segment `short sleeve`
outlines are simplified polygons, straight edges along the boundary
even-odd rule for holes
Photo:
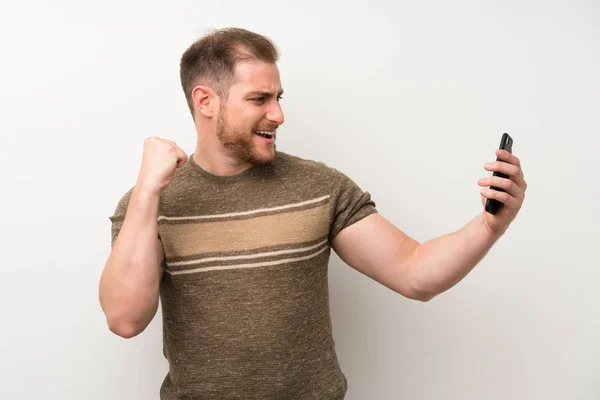
[[[333,175],[334,189],[332,197],[332,214],[329,238],[330,241],[343,229],[355,223],[369,215],[377,212],[376,205],[372,199],[370,193],[361,189],[358,185],[347,176],[333,168]]]
[[[115,243],[124,221],[133,190],[132,187],[119,201],[113,214],[109,218],[112,224],[111,229],[111,247],[113,247]]]

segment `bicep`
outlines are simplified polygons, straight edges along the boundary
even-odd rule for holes
[[[378,213],[374,213],[343,229],[332,239],[332,247],[338,256],[346,263],[355,269],[387,287],[392,290],[409,298],[416,298],[417,294],[413,290],[410,279],[412,260],[419,243],[403,232]]]

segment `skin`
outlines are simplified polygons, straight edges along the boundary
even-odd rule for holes
[[[187,154],[172,141],[162,138],[150,137],[145,140],[141,169],[128,206],[127,215],[100,279],[99,298],[110,330],[121,337],[130,338],[139,334],[146,328],[156,313],[159,301],[159,289],[164,270],[160,265],[165,256],[162,246],[157,237],[158,204],[161,191],[165,189],[173,178],[176,169],[186,163]],[[194,158],[197,164],[209,172],[218,175],[231,175],[240,173],[256,164],[266,165],[274,162],[276,155],[275,145],[254,134],[255,130],[275,131],[285,120],[279,102],[282,91],[277,65],[261,62],[245,62],[237,65],[234,83],[229,90],[227,99],[221,99],[207,86],[199,85],[192,90],[198,142]],[[258,90],[268,92],[261,94],[251,93]]]
[[[347,264],[405,297],[421,301],[427,301],[454,286],[468,274],[487,253],[494,244],[506,231],[520,210],[527,187],[518,157],[505,151],[498,150],[496,154],[501,160],[486,164],[485,169],[492,172],[499,171],[508,174],[508,178],[489,176],[477,182],[482,186],[494,186],[506,189],[505,193],[486,188],[480,193],[483,207],[487,198],[494,198],[506,204],[496,216],[484,211],[458,231],[420,243],[409,236],[378,213],[367,217],[341,231],[332,241],[332,248]],[[194,88],[193,94],[198,141],[194,159],[202,168],[217,175],[230,175],[240,173],[255,164],[269,164],[275,160],[275,145],[267,143],[253,133],[255,129],[274,130],[284,122],[284,115],[278,100],[282,92],[279,71],[275,64],[257,61],[237,64],[235,83],[231,86],[228,100],[221,100],[209,87],[201,85]],[[254,95],[252,91],[265,91],[266,95]]]
[[[517,215],[523,204],[527,187],[519,158],[503,150],[497,150],[496,154],[500,160],[484,164],[484,169],[491,172],[498,171],[507,174],[508,178],[496,177],[492,175],[483,178],[478,181],[479,186],[495,186],[506,190],[505,193],[488,188],[481,190],[482,209],[488,197],[504,202],[504,206],[495,216],[484,211],[457,231],[420,243],[407,235],[379,214],[373,214],[341,231],[333,240],[332,247],[346,263],[387,287],[409,298],[421,301],[428,301],[452,287],[462,280],[485,256],[498,239],[504,234]]]
[[[232,175],[240,173],[254,165],[268,165],[276,160],[276,144],[267,142],[253,133],[257,130],[275,131],[284,121],[284,115],[279,101],[283,92],[277,65],[260,61],[237,63],[235,70],[235,81],[229,90],[229,94],[226,100],[219,98],[212,89],[204,85],[197,85],[192,92],[195,109],[194,113],[198,140],[194,160],[200,167],[216,175]],[[258,95],[257,90],[264,93]]]
[[[496,156],[501,160],[488,163],[483,167],[492,173],[499,170],[509,178],[488,176],[479,180],[483,208],[488,197],[505,203],[498,214],[492,215],[484,211],[459,230],[422,243],[417,242],[378,213],[372,214],[342,230],[331,242],[332,249],[350,266],[403,296],[420,301],[427,301],[454,286],[468,274],[507,230],[521,208],[527,187],[519,158],[503,150],[496,150]],[[141,172],[132,195],[124,223],[105,267],[100,284],[100,301],[111,331],[125,338],[133,337],[145,329],[156,313],[163,269],[159,266],[165,255],[157,236],[157,212],[160,193],[169,183],[176,169],[186,162],[187,156],[173,141],[152,137],[145,141]],[[222,176],[238,174],[257,164],[268,165],[276,160],[275,143],[269,143],[254,134],[255,130],[275,131],[285,120],[279,101],[282,91],[278,67],[274,64],[255,61],[236,65],[235,78],[227,99],[221,99],[207,86],[200,84],[193,89],[194,114],[198,139],[194,161],[208,172]],[[506,192],[493,191],[489,186],[502,187]]]

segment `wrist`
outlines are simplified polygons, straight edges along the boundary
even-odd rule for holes
[[[486,220],[486,214],[485,216],[486,211],[483,211],[476,219],[479,228],[483,233],[486,236],[495,241],[503,235],[509,227],[507,227],[500,229],[492,229],[489,225]]]
[[[137,195],[146,198],[150,198],[159,197],[162,190],[154,185],[146,183],[147,182],[138,181],[135,185],[133,190]]]

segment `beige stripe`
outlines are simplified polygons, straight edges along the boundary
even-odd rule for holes
[[[328,195],[302,202],[269,208],[264,208],[234,213],[207,215],[193,216],[175,217],[159,216],[157,221],[163,220],[172,221],[191,220],[189,221],[207,219],[223,218],[227,218],[239,216],[243,216],[261,213],[270,212],[292,208],[302,207],[309,204],[317,203],[331,197]]]
[[[307,256],[286,259],[267,262],[256,263],[250,264],[244,264],[221,266],[215,266],[211,267],[199,268],[188,270],[174,271],[166,270],[166,272],[172,275],[188,274],[195,273],[212,271],[217,270],[226,270],[235,269],[250,268],[271,266],[276,265],[307,260],[313,258],[317,256],[329,248],[329,246],[327,246],[317,252]]]
[[[165,224],[160,226],[160,234],[167,259],[171,257],[182,257],[211,252],[245,251],[262,248],[304,243],[318,240],[329,234],[329,205],[325,204],[320,206],[308,209],[268,215],[247,219],[222,221],[198,222],[187,224]]]
[[[307,247],[283,250],[266,252],[259,253],[255,254],[234,256],[220,257],[212,257],[202,258],[184,261],[174,262],[170,262],[167,264],[169,267],[182,266],[217,261],[221,261],[236,260],[257,258],[277,256],[280,255],[298,253],[307,251],[312,250],[319,247],[328,242],[329,241],[325,240],[317,244]]]

